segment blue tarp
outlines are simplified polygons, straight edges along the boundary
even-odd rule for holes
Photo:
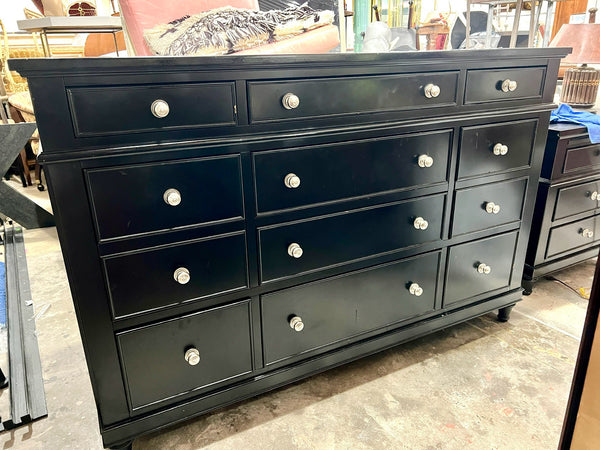
[[[574,111],[568,104],[561,104],[558,108],[552,111],[550,120],[553,122],[564,122],[580,124],[587,127],[591,143],[600,143],[600,115],[595,114],[585,111]]]

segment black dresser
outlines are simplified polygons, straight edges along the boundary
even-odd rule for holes
[[[190,58],[139,58],[11,61],[11,67],[28,77],[44,148],[43,160],[106,446],[124,445],[139,435],[254,395],[496,309],[503,321],[521,296],[522,273],[559,61],[566,49],[515,49],[370,55],[339,54],[307,56]]]
[[[530,239],[526,257],[523,284],[526,294],[531,293],[535,280],[549,273],[556,271],[598,255],[600,244],[600,144],[591,144],[586,127],[575,124],[563,123],[550,124],[533,219]]]

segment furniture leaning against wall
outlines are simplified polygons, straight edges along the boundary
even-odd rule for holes
[[[529,242],[526,259],[523,284],[526,294],[531,292],[535,279],[598,255],[600,244],[600,144],[591,144],[586,127],[576,124],[559,123],[550,125]]]
[[[456,323],[499,309],[502,321],[521,296],[521,277],[559,63],[568,49],[507,49],[470,51],[388,54],[343,54],[280,56],[16,60],[10,65],[28,78],[42,139],[49,188],[106,446],[126,445],[136,436],[266,391]]]

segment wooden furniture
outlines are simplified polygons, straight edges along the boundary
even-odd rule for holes
[[[44,148],[43,159],[106,446],[125,445],[138,435],[268,390],[499,308],[502,321],[521,297],[521,277],[559,61],[567,49],[512,49],[504,50],[387,54],[342,54],[265,57],[143,58],[14,61],[11,65],[29,80]]]
[[[527,294],[530,292],[536,279],[547,274],[596,256],[600,246],[600,175],[600,144],[591,144],[586,128],[576,124],[558,123],[550,125],[540,180],[526,260],[523,285]]]

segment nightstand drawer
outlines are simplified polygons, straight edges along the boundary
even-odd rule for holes
[[[117,335],[131,406],[134,411],[148,405],[185,396],[203,388],[252,372],[250,310],[249,301],[243,301],[229,306],[221,307],[121,333]]]
[[[582,220],[553,228],[550,231],[546,255],[547,258],[588,245],[592,244],[597,241],[600,233],[600,217],[596,216]]]
[[[171,306],[247,287],[246,245],[244,232],[231,235],[173,244],[166,247],[149,249],[112,257],[105,258],[104,262],[113,312],[116,318],[165,308]]]
[[[261,152],[254,155],[258,211],[267,212],[390,191],[424,186],[447,181],[447,167],[452,135],[451,130],[440,131],[353,142],[300,149]]]
[[[557,196],[557,201],[553,216],[553,220],[557,220],[563,218],[576,214],[594,210],[599,207],[600,195],[600,180],[589,183],[586,183],[559,189]]]
[[[74,87],[67,88],[67,92],[75,136],[82,137],[156,131],[162,132],[175,129],[236,125],[234,82],[218,83],[176,84],[169,85],[157,84],[134,86]]]
[[[463,128],[461,136],[458,175],[459,179],[529,167],[534,143],[538,119],[531,119],[522,121],[484,125]]]
[[[564,164],[561,173],[566,174],[570,174],[576,172],[590,172],[597,171],[600,167],[600,143],[576,148],[569,148],[566,152]]]
[[[512,266],[514,258],[518,233],[517,231],[456,246],[449,248],[448,265],[444,298],[444,307],[457,302],[494,290],[509,286],[512,272]]]
[[[546,67],[534,67],[532,68],[524,68],[506,69],[502,68],[494,69],[472,69],[467,71],[467,79],[465,95],[465,104],[499,101],[517,99],[541,99],[545,79]]]
[[[87,175],[99,240],[194,225],[198,225],[242,218],[244,214],[241,181],[240,157],[236,155],[178,162],[156,163],[142,165],[122,166],[87,171]]]
[[[269,364],[335,343],[362,333],[389,325],[434,310],[440,257],[439,253],[432,253],[386,265],[262,296],[261,303],[265,363]]]
[[[456,104],[458,72],[425,73],[360,77],[343,77],[277,81],[248,81],[249,110],[251,123],[302,119],[335,115],[379,112],[453,105]],[[429,85],[435,86],[432,96]]]
[[[263,282],[291,276],[361,259],[440,239],[445,196],[437,195],[394,204],[370,208],[287,224],[259,229],[261,276]]]
[[[494,183],[456,191],[452,225],[452,236],[479,230],[482,230],[520,220],[522,212],[527,180],[521,179],[506,182]]]

